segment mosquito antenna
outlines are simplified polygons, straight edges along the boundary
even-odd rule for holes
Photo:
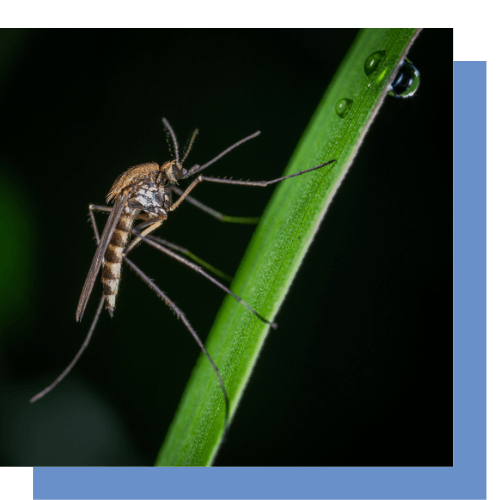
[[[141,279],[167,304],[184,324],[200,348],[211,364],[214,371],[218,379],[224,397],[225,405],[225,427],[224,438],[227,434],[229,423],[229,400],[225,386],[217,366],[211,357],[202,341],[199,337],[194,329],[181,309],[167,297],[165,293],[140,269],[127,257],[124,257],[124,260]]]
[[[189,142],[186,149],[185,150],[181,164],[182,165],[186,159],[191,150],[194,143],[195,139],[199,132],[199,131],[197,128],[193,133]]]
[[[167,134],[167,142],[170,149],[172,141],[172,143],[175,155],[175,159],[177,164],[179,164],[179,157],[178,144],[176,136],[170,124],[167,120],[167,119],[163,117],[162,120],[164,127],[165,131]]]
[[[105,300],[105,296],[103,295],[93,321],[86,338],[85,339],[77,354],[68,366],[56,379],[52,384],[47,387],[42,391],[31,398],[29,402],[33,403],[44,396],[49,392],[57,385],[62,381],[71,370],[83,353],[83,352],[89,343],[93,333],[104,304]]]
[[[229,152],[242,144],[247,141],[256,137],[261,134],[259,130],[253,134],[237,142],[225,150],[213,159],[207,163],[201,166],[199,165],[195,165],[189,169],[187,173],[183,178],[189,177],[208,167]]]

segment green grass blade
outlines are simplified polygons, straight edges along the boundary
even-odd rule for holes
[[[248,248],[232,285],[232,290],[268,319],[273,319],[278,311],[327,209],[348,170],[365,135],[384,99],[401,63],[418,33],[419,29],[369,29],[361,31],[333,79],[304,134],[286,170],[287,175],[314,166],[335,158],[337,162],[318,171],[282,182],[275,191]],[[156,466],[206,466],[212,463],[220,446],[224,430],[224,401],[215,375],[206,357],[200,356],[190,379],[178,410],[158,457]],[[268,327],[230,297],[226,297],[209,336],[207,347],[218,367],[225,382],[231,404],[230,413],[233,417],[268,333]],[[368,76],[365,71],[365,62],[370,55],[384,50],[378,68]],[[353,101],[348,111],[342,118],[336,111],[338,102],[343,99]]]

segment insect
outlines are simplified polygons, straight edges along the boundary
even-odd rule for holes
[[[31,402],[38,400],[55,387],[72,369],[88,344],[104,305],[112,317],[115,310],[122,264],[124,260],[141,278],[173,311],[184,324],[210,362],[218,379],[225,400],[226,414],[226,427],[228,422],[229,402],[226,390],[218,369],[201,340],[183,312],[165,295],[163,291],[128,258],[128,254],[139,242],[143,241],[201,274],[232,296],[262,321],[276,329],[276,324],[264,318],[242,299],[196,264],[176,253],[172,249],[187,253],[185,250],[159,238],[149,235],[167,219],[168,213],[176,210],[183,201],[187,201],[220,220],[236,222],[253,222],[246,218],[232,218],[215,211],[190,196],[191,191],[203,181],[235,185],[265,187],[296,176],[319,169],[335,161],[331,160],[315,167],[269,181],[245,181],[203,176],[201,172],[232,150],[247,141],[258,136],[259,131],[235,143],[207,163],[186,169],[183,165],[193,145],[198,130],[194,131],[181,160],[177,139],[169,121],[162,119],[173,159],[160,165],[152,162],[131,167],[116,179],[107,197],[107,202],[114,202],[113,207],[90,204],[89,212],[98,245],[80,297],[76,313],[76,321],[81,321],[98,274],[102,267],[103,295],[84,343],[71,363],[53,383],[32,398]],[[95,211],[111,212],[100,238],[94,215]],[[184,191],[177,187],[179,180],[197,176]],[[134,227],[136,220],[143,221]],[[173,193],[179,197],[173,201]]]

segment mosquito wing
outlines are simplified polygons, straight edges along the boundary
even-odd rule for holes
[[[98,273],[102,265],[105,253],[129,196],[128,194],[124,194],[119,196],[109,216],[102,235],[101,240],[95,254],[89,271],[80,297],[76,314],[77,322],[82,319],[87,303],[95,282]]]

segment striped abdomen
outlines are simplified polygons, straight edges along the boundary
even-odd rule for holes
[[[125,214],[125,210],[121,215],[107,249],[105,255],[102,275],[103,291],[106,301],[106,306],[111,316],[113,315],[119,283],[123,258],[123,252],[127,244],[134,220],[135,216],[133,211]]]

